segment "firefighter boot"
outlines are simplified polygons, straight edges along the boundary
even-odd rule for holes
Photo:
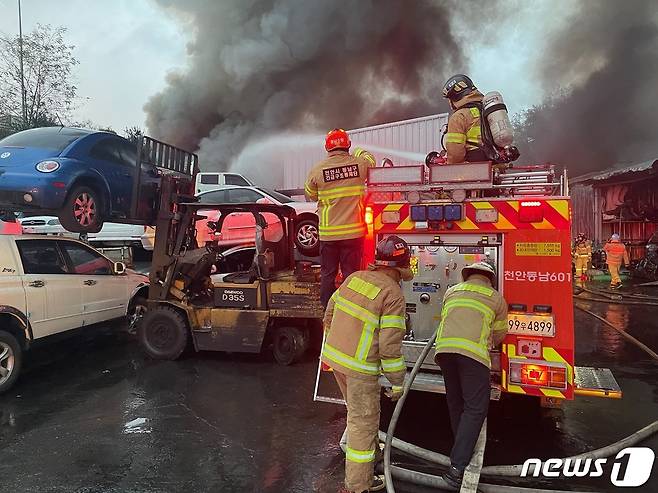
[[[447,484],[449,491],[459,491],[461,487],[464,472],[460,470],[453,466],[451,466],[447,472],[443,474],[442,478]]]

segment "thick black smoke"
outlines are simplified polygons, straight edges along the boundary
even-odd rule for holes
[[[525,158],[554,162],[567,165],[571,176],[602,169],[615,165],[658,158],[658,4],[653,0],[634,0],[629,2],[613,1],[599,1],[579,2],[577,10],[561,30],[550,39],[539,61],[540,75],[548,92],[557,91],[556,96],[527,112],[519,137],[530,142],[522,146],[526,149]]]
[[[173,13],[194,33],[192,43],[188,46],[189,64],[185,72],[169,75],[166,88],[147,103],[147,126],[153,135],[189,149],[199,149],[204,168],[223,169],[251,138],[281,131],[318,131],[336,127],[351,128],[429,114],[447,109],[440,95],[441,84],[454,67],[462,68],[461,51],[452,34],[445,4],[429,0],[400,1],[396,0],[221,0],[158,0],[159,4]]]

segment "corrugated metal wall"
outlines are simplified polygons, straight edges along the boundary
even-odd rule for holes
[[[352,147],[361,146],[373,153],[377,159],[378,164],[385,157],[389,157],[397,164],[417,162],[424,160],[425,155],[432,150],[440,150],[440,143],[442,128],[447,122],[448,114],[444,113],[408,120],[390,123],[348,131],[353,143]],[[311,149],[306,148],[301,152],[292,148],[284,157],[283,189],[289,189],[303,188],[308,172],[315,163],[326,157],[323,147],[323,142],[318,142],[318,147]],[[396,155],[388,150],[402,151]]]
[[[572,237],[581,232],[586,234],[590,238],[596,240],[595,235],[595,225],[597,216],[595,207],[594,190],[591,185],[583,185],[577,184],[570,187],[570,193],[572,201]]]

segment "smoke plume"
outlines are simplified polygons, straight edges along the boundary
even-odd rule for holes
[[[157,0],[160,5],[176,16],[194,33],[192,42],[188,45],[189,65],[184,72],[169,74],[165,90],[150,99],[146,106],[148,129],[154,136],[188,149],[198,149],[203,169],[224,169],[250,139],[283,131],[325,131],[334,127],[351,128],[429,114],[448,109],[440,96],[440,86],[454,66],[462,68],[461,51],[452,33],[444,4],[428,0],[405,2],[394,0],[353,0],[331,1],[283,0]]]
[[[606,168],[614,165],[658,158],[658,13],[658,8],[654,0],[634,0],[633,2],[597,1],[580,2],[563,27],[550,38],[538,65],[539,74],[547,92],[553,92],[554,96],[526,113],[520,134],[521,140],[530,141],[524,146],[526,157],[544,162],[551,161],[568,166],[571,176]]]

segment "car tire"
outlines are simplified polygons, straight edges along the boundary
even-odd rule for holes
[[[77,233],[96,233],[100,231],[103,225],[103,204],[101,194],[89,187],[84,185],[75,186],[69,194],[58,216],[63,227],[69,231]]]
[[[0,330],[0,394],[9,390],[15,383],[19,376],[22,365],[22,348],[16,338],[10,333]]]
[[[182,313],[169,306],[159,306],[147,312],[137,330],[138,340],[145,353],[153,359],[166,360],[177,360],[187,347],[189,340],[189,329],[187,321]]]
[[[293,364],[302,358],[309,346],[309,338],[307,330],[289,326],[276,328],[273,338],[273,356],[277,363],[285,366]]]
[[[300,221],[295,225],[294,234],[295,245],[301,254],[308,257],[315,257],[319,255],[319,233],[318,218],[313,219],[304,219]]]

